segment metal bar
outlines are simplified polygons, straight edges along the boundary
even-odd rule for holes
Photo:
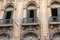
[[[60,16],[51,16],[50,19],[51,22],[60,22]]]
[[[0,19],[0,24],[12,24],[13,20],[11,19]]]
[[[23,18],[23,23],[36,23],[38,19],[36,18]]]

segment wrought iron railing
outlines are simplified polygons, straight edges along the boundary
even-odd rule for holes
[[[23,18],[23,23],[37,23],[38,21],[38,19],[36,18]]]
[[[51,21],[49,22],[60,22],[60,16],[51,16],[49,20]]]
[[[13,22],[13,20],[11,19],[0,19],[0,24],[12,24]]]
[[[11,3],[15,2],[13,1],[15,0],[6,0],[6,2]]]

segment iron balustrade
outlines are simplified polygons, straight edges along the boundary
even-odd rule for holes
[[[13,20],[11,19],[0,19],[0,24],[12,24]]]
[[[13,3],[15,1],[13,0],[6,0],[7,3]]]
[[[35,18],[23,18],[23,23],[37,23],[37,20],[39,19]]]
[[[51,21],[49,22],[60,22],[60,16],[51,16],[49,20]]]

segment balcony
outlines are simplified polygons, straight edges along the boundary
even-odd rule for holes
[[[12,26],[13,20],[11,19],[0,19],[0,26]]]
[[[6,3],[14,3],[14,0],[6,0]]]
[[[49,23],[52,24],[60,24],[60,16],[51,16],[49,20]]]
[[[23,18],[22,25],[38,25],[38,18]]]

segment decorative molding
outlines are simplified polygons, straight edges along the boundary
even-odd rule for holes
[[[24,9],[25,9],[29,6],[33,5],[37,7],[38,8],[39,8],[38,3],[37,3],[34,1],[30,1],[24,5]]]

